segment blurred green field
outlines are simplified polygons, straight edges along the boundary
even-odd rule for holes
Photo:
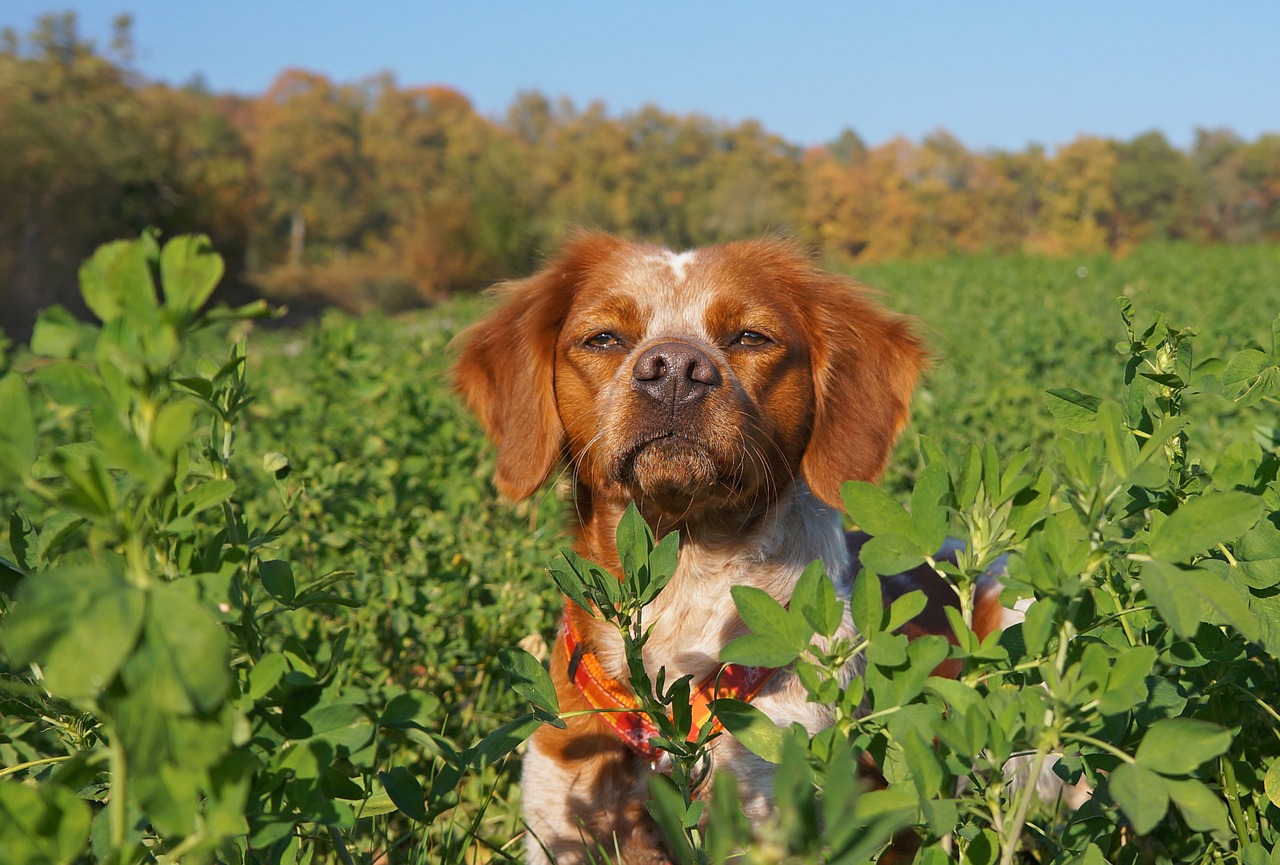
[[[249,387],[254,396],[235,441],[236,494],[249,524],[274,525],[262,542],[272,558],[291,562],[297,593],[328,593],[333,599],[309,607],[262,594],[261,651],[288,655],[294,673],[257,698],[262,716],[326,702],[359,708],[369,733],[341,754],[341,772],[360,786],[393,767],[405,767],[427,787],[441,774],[449,748],[465,749],[519,713],[521,704],[508,690],[495,658],[503,647],[521,644],[537,656],[552,637],[560,601],[543,568],[563,543],[562,505],[553,486],[528,503],[501,502],[490,480],[494,452],[449,389],[450,340],[489,306],[486,298],[466,298],[419,313],[357,318],[331,313],[295,329],[236,323],[228,335],[205,331],[189,344],[179,366],[194,366],[198,356],[225,357],[230,343],[247,337]],[[1197,364],[1254,343],[1270,347],[1270,322],[1280,310],[1280,248],[1206,247],[1147,247],[1124,259],[961,258],[860,268],[854,276],[881,293],[885,305],[918,318],[935,360],[916,397],[913,422],[887,475],[886,486],[902,500],[918,470],[919,436],[927,436],[953,455],[990,442],[1004,458],[1030,446],[1035,464],[1056,445],[1043,391],[1059,385],[1108,396],[1117,392],[1123,367],[1113,347],[1125,335],[1114,298],[1129,297],[1143,319],[1163,310],[1175,326],[1198,325]],[[395,812],[359,821],[350,809],[333,812],[353,851],[367,858],[393,850],[392,862],[450,862],[519,859],[516,759],[466,776],[456,796],[439,799],[440,812],[416,823]],[[17,684],[22,669],[0,666],[0,765],[13,766],[94,747],[93,734],[71,730],[82,714],[73,706],[50,707]],[[316,814],[272,812],[267,800],[254,827],[268,861],[338,860],[328,840],[297,829]],[[48,561],[86,548],[86,530],[18,490],[0,490],[4,516],[21,504],[43,533]],[[1227,399],[1209,395],[1197,403],[1199,430],[1210,433],[1213,451],[1260,434]],[[32,389],[41,448],[85,434],[84,424],[43,390]],[[281,488],[262,461],[267,454],[283,453],[292,467]],[[43,363],[18,350],[9,358],[15,370],[33,375]],[[0,529],[0,552],[13,544],[12,528]]]
[[[918,318],[935,357],[913,404],[913,432],[935,439],[951,453],[971,443],[993,442],[1002,455],[1027,447],[1051,447],[1054,426],[1042,400],[1047,388],[1067,386],[1098,394],[1115,394],[1124,373],[1114,347],[1125,337],[1116,299],[1129,298],[1141,320],[1163,311],[1171,326],[1198,328],[1194,360],[1197,365],[1254,343],[1270,347],[1270,321],[1280,310],[1280,250],[1273,246],[1239,247],[1145,246],[1123,260],[1105,256],[1065,258],[1003,257],[963,257],[930,262],[900,262],[860,268],[853,275],[882,294],[885,304]],[[1236,410],[1226,401],[1210,397],[1200,406],[1212,428],[1231,435]],[[910,463],[905,457],[890,469],[889,482],[894,484]]]

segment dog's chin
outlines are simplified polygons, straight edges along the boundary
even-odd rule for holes
[[[639,445],[620,464],[620,479],[631,492],[633,498],[654,504],[672,512],[686,512],[717,499],[726,491],[724,478],[712,454],[701,444],[679,436],[666,436]]]

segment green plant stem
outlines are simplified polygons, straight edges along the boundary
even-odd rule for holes
[[[356,865],[355,861],[336,827],[329,825],[326,828],[334,848],[344,865]]]
[[[1275,709],[1246,689],[1235,683],[1226,683],[1229,687],[1247,697],[1252,701],[1275,721],[1280,725],[1280,713]],[[1278,736],[1280,736],[1280,730],[1275,730]]]
[[[54,757],[45,758],[18,764],[0,769],[0,778],[40,766],[61,762],[71,759],[71,755],[63,755]]]
[[[117,731],[112,730],[109,751],[110,792],[107,804],[110,848],[109,862],[122,862],[123,850],[127,833],[127,761]]]
[[[1122,627],[1130,646],[1137,646],[1139,642],[1126,617],[1130,613],[1138,611],[1134,609],[1125,609],[1124,604],[1113,584],[1108,580],[1102,580],[1102,585],[1121,610],[1109,619],[1100,622],[1095,626],[1100,627],[1114,620],[1118,620]]]
[[[1223,790],[1236,831],[1236,835],[1242,844],[1248,841],[1256,840],[1253,836],[1241,805],[1238,791],[1237,780],[1233,765],[1229,753],[1219,757],[1219,765],[1222,776]]]
[[[1091,745],[1107,752],[1119,758],[1123,761],[1132,764],[1136,764],[1136,760],[1130,755],[1108,743],[1085,734],[1073,733],[1067,732],[1062,734],[1062,738],[1067,740]]]
[[[205,836],[203,831],[197,831],[186,838],[164,857],[175,862],[181,862],[182,857],[205,841]]]

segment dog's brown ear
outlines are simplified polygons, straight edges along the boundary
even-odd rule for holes
[[[812,360],[816,402],[813,429],[800,468],[810,488],[826,503],[841,508],[840,486],[847,480],[876,480],[884,470],[897,437],[908,420],[910,400],[919,373],[925,363],[925,352],[906,319],[888,312],[867,298],[860,288],[839,277],[813,269],[805,294],[809,299],[810,332],[813,340]]]
[[[564,443],[564,431],[557,410],[553,386],[556,340],[583,277],[623,242],[609,235],[583,234],[569,242],[559,256],[530,278],[494,287],[504,300],[495,312],[457,336],[463,347],[453,369],[454,385],[498,447],[495,481],[502,493],[518,500],[532,495],[547,479],[555,467]]]

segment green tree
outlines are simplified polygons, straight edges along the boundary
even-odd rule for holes
[[[1152,131],[1139,136],[1132,141],[1115,145],[1117,157],[1114,173],[1114,191],[1116,207],[1114,246],[1126,249],[1148,238],[1185,239],[1194,233],[1197,205],[1197,183],[1194,164],[1189,156],[1174,148],[1160,131]]]

